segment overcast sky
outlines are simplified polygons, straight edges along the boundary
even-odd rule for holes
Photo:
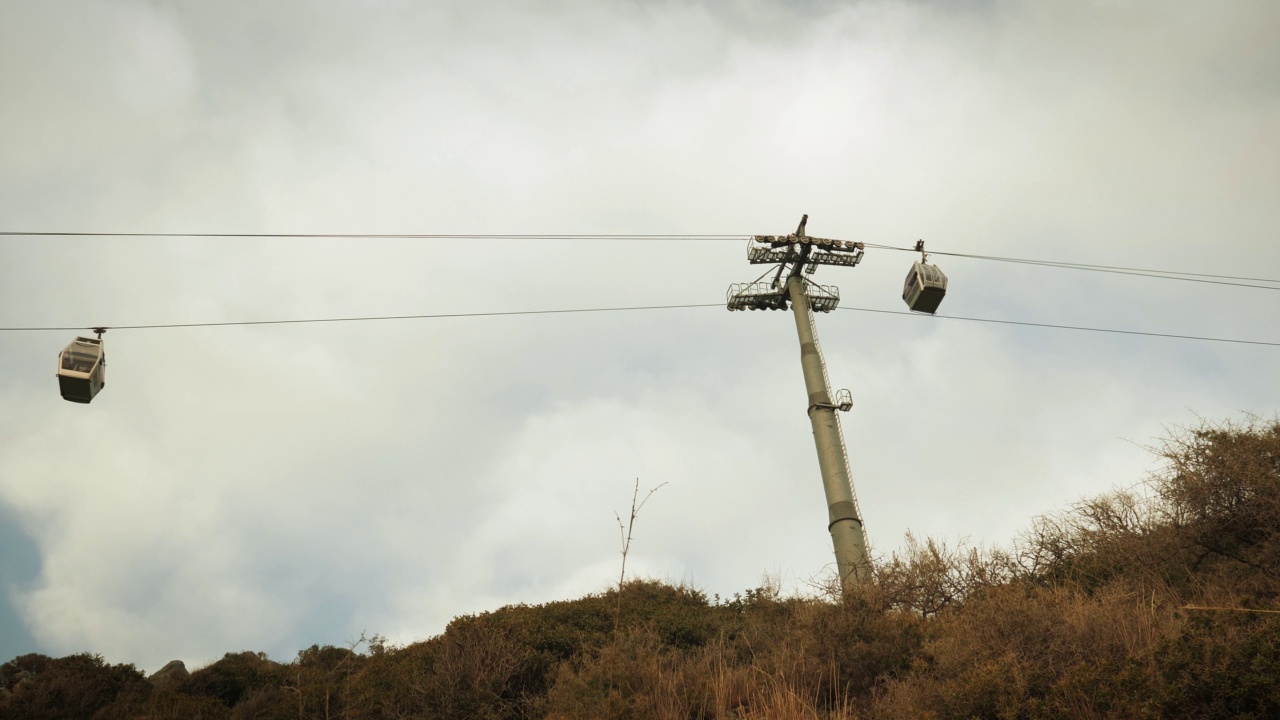
[[[213,2],[3,0],[0,20],[0,230],[53,231],[361,233],[787,233],[808,212],[810,234],[901,246],[923,237],[933,250],[1280,278],[1280,6],[1273,2],[612,2]],[[174,657],[198,664],[247,648],[285,661],[311,643],[343,643],[368,630],[403,643],[436,635],[456,615],[600,592],[619,574],[617,511],[625,514],[636,477],[643,491],[666,482],[640,516],[628,570],[728,595],[775,574],[793,591],[832,569],[831,546],[790,315],[700,310],[108,332],[109,385],[88,407],[59,399],[53,361],[75,332],[0,332],[0,654],[93,652],[152,671]],[[817,319],[833,385],[851,389],[856,405],[843,418],[856,490],[876,553],[898,549],[905,533],[1004,545],[1037,515],[1141,478],[1155,463],[1144,449],[1170,426],[1278,412],[1280,348],[1205,343],[841,311]],[[63,239],[0,237],[0,326],[90,326],[722,302],[727,284],[755,278],[742,242],[153,239]],[[935,257],[952,282],[940,314],[1280,341],[1278,292]],[[844,306],[897,310],[910,253],[870,250],[860,268],[823,268],[815,279],[841,286]]]

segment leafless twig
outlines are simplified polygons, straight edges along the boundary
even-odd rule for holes
[[[620,532],[622,562],[617,594],[614,635],[616,642],[619,632],[622,601],[622,594],[625,577],[625,568],[631,542],[634,523],[640,511],[654,493],[668,483],[665,482],[651,489],[637,505],[639,485],[639,479],[636,478],[629,518],[625,526],[619,515],[615,512]]]

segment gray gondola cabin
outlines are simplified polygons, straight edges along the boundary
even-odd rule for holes
[[[101,338],[78,337],[59,353],[57,376],[62,397],[67,401],[88,404],[105,385],[105,353]]]
[[[947,278],[937,267],[923,262],[915,262],[905,280],[903,298],[911,311],[934,314],[945,295],[947,287]]]

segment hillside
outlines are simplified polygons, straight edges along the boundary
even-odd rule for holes
[[[0,667],[0,720],[72,718],[230,719],[342,718],[356,720],[427,718],[841,718],[1278,717],[1280,707],[1280,423],[1208,425],[1174,434],[1158,450],[1163,468],[1132,488],[1079,502],[1056,515],[1039,519],[1005,551],[978,551],[909,537],[903,550],[880,561],[872,582],[853,597],[784,597],[768,586],[726,599],[658,582],[636,581],[617,591],[538,606],[514,606],[455,619],[441,636],[394,648],[377,637],[354,648],[311,647],[286,664],[253,652],[231,653],[205,668],[147,679],[136,669],[87,654],[54,659],[38,655],[17,657]]]

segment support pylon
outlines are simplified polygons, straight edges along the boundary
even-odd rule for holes
[[[853,491],[846,448],[837,411],[841,406],[833,402],[823,357],[817,340],[816,327],[802,278],[794,275],[786,281],[798,334],[802,366],[808,398],[808,411],[816,447],[829,518],[828,529],[832,539],[842,590],[846,592],[869,577],[871,569],[862,518]]]
[[[813,311],[828,312],[839,306],[839,288],[812,283],[803,276],[814,273],[818,265],[857,266],[865,249],[862,243],[808,237],[805,232],[806,214],[795,232],[784,236],[754,236],[749,243],[748,260],[753,264],[777,264],[773,281],[735,284],[729,288],[727,303],[729,310],[792,309],[796,324],[808,401],[808,408],[828,510],[828,527],[835,553],[842,592],[847,593],[870,577],[871,571],[862,516],[852,487],[848,458],[837,410],[849,410],[853,403],[847,390],[842,390],[833,398],[817,337]]]

